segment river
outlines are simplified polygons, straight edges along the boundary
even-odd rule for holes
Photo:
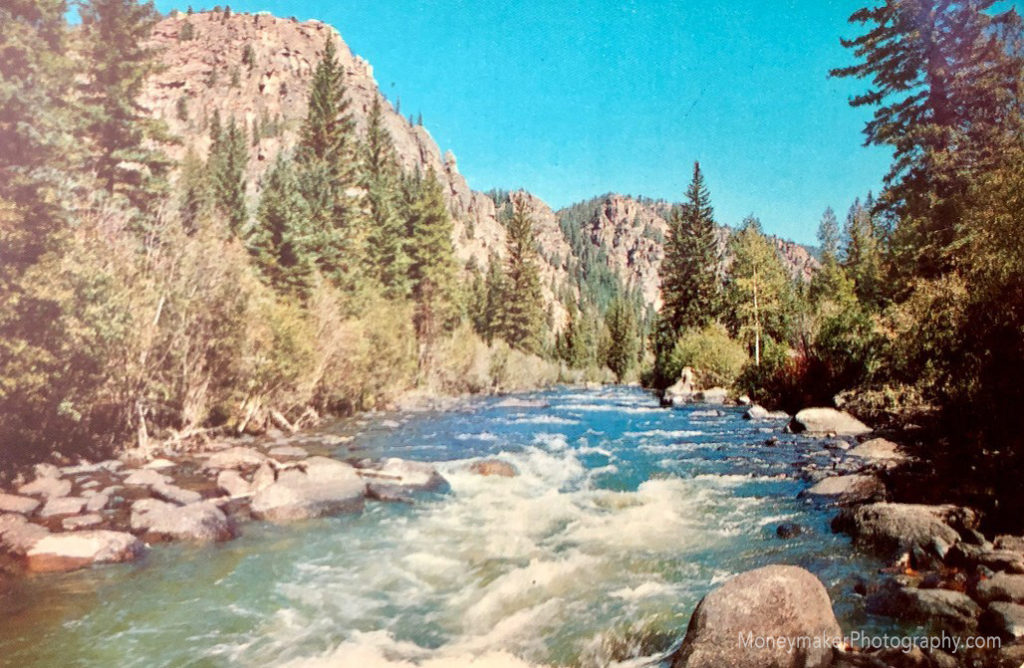
[[[436,462],[451,490],[419,495],[415,504],[369,502],[363,513],[282,526],[246,523],[238,540],[213,546],[158,545],[142,562],[24,580],[0,599],[0,663],[21,666],[205,666],[209,665],[388,666],[655,665],[683,636],[691,611],[705,593],[735,573],[771,563],[800,564],[820,577],[828,589],[843,629],[885,629],[884,622],[865,616],[852,590],[856,576],[876,570],[880,564],[854,553],[847,538],[829,532],[830,512],[795,498],[808,484],[799,477],[803,462],[830,459],[818,440],[779,433],[783,424],[743,421],[742,409],[699,406],[667,410],[638,388],[611,388],[597,391],[559,390],[515,397],[470,400],[447,412],[383,413],[347,419],[296,439],[345,459],[390,456]],[[519,469],[515,478],[485,477],[466,471],[469,459],[496,456]],[[784,541],[774,531],[781,522],[797,522],[811,531]]]

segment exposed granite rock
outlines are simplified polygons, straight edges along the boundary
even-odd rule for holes
[[[234,530],[226,515],[212,502],[202,502],[181,506],[153,499],[142,499],[133,503],[130,522],[132,531],[157,539],[205,542],[227,540],[234,536]]]
[[[256,449],[242,446],[237,446],[213,453],[207,460],[206,467],[214,469],[252,469],[258,467],[267,461],[268,457]]]
[[[99,563],[118,563],[136,560],[144,551],[144,546],[136,537],[124,532],[108,531],[78,531],[47,535],[36,542],[26,554],[27,567],[32,572],[70,571]]]
[[[288,469],[280,472],[275,482],[256,493],[250,509],[255,517],[277,522],[288,522],[325,516],[342,512],[357,511],[363,508],[366,485],[351,465],[323,457],[314,457],[304,462],[306,470]]]
[[[799,496],[827,501],[839,505],[845,505],[885,500],[886,492],[885,486],[877,476],[866,474],[851,475],[826,477],[811,487],[802,491]]]
[[[971,631],[976,628],[978,618],[983,610],[968,596],[960,592],[943,589],[922,589],[911,587],[892,587],[883,589],[868,597],[866,607],[869,612],[912,622],[925,622],[935,624],[944,629],[955,632]]]
[[[693,613],[682,645],[673,658],[672,668],[761,668],[768,665],[783,668],[825,668],[831,665],[833,654],[832,646],[814,645],[791,652],[785,644],[762,648],[740,646],[739,638],[750,634],[752,638],[826,638],[838,640],[842,635],[825,588],[814,575],[801,568],[793,566],[769,566],[735,576],[703,598]]]
[[[20,495],[42,496],[47,498],[51,498],[67,496],[72,491],[72,484],[69,480],[50,477],[42,477],[19,487],[18,491]]]
[[[999,601],[1024,604],[1024,575],[1018,574],[996,573],[993,577],[982,580],[978,584],[976,590],[976,599],[982,603],[988,603]]]
[[[40,500],[31,497],[0,493],[0,513],[11,513],[30,514],[40,506]]]
[[[800,411],[795,415],[790,424],[791,430],[796,433],[827,434],[842,436],[854,436],[869,433],[873,430],[849,414],[832,408],[807,408]]]
[[[39,512],[39,516],[43,518],[64,515],[75,515],[82,511],[88,499],[80,497],[61,497],[59,498],[50,498]]]
[[[931,506],[914,504],[874,503],[858,507],[843,509],[833,522],[833,530],[846,532],[852,536],[856,545],[872,549],[886,557],[895,559],[916,550],[923,554],[931,554],[941,559],[945,555],[937,554],[935,539],[941,540],[947,547],[955,545],[961,537],[949,522],[963,523],[965,510],[952,506]],[[971,513],[969,518],[977,519]]]
[[[0,515],[0,551],[17,556],[22,556],[41,539],[50,534],[49,530],[42,526],[28,522],[25,517],[19,514]]]

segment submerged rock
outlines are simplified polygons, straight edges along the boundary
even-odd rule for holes
[[[703,598],[694,611],[682,645],[673,658],[672,668],[761,668],[768,665],[783,668],[824,668],[832,664],[833,646],[820,640],[839,641],[841,632],[825,588],[816,576],[800,567],[776,565],[749,571],[734,577]],[[818,640],[795,650],[784,643],[764,643],[766,639],[779,637]],[[741,638],[751,640],[750,646],[741,645]]]
[[[496,459],[487,459],[474,462],[469,466],[468,471],[484,476],[514,477],[518,475],[518,471],[512,464]]]
[[[799,524],[791,522],[786,522],[777,526],[776,531],[777,538],[786,539],[793,538],[807,532],[807,529],[803,526]]]
[[[824,478],[811,487],[800,492],[799,497],[817,499],[840,505],[845,505],[884,500],[886,495],[885,485],[876,476],[868,474],[858,474],[856,475],[834,476]]]
[[[304,462],[304,471],[297,468],[284,470],[278,476],[276,481],[256,493],[250,509],[255,517],[276,522],[284,522],[308,519],[344,512],[362,510],[367,486],[351,465],[324,457],[314,457]]]
[[[794,433],[827,434],[832,434],[840,436],[855,436],[870,433],[871,429],[848,413],[831,408],[808,408],[800,411],[795,415],[790,424],[790,428]]]
[[[27,566],[31,572],[60,572],[74,570],[98,563],[117,563],[133,561],[143,554],[145,547],[135,536],[123,532],[101,531],[79,531],[49,535],[40,539],[26,554]]]

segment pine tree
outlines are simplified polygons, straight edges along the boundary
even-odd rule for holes
[[[774,246],[763,234],[758,220],[750,215],[730,241],[733,258],[725,295],[729,324],[732,335],[745,343],[754,356],[756,366],[760,366],[762,350],[766,339],[778,342],[787,341],[790,327],[789,316],[793,308],[793,298],[790,281]]]
[[[190,147],[182,161],[178,181],[178,191],[179,195],[178,206],[179,217],[183,228],[187,234],[194,234],[200,227],[202,223],[210,214],[213,207],[211,187],[206,166],[196,153]]]
[[[818,238],[822,248],[822,255],[821,268],[813,276],[808,291],[808,296],[813,304],[817,305],[840,289],[844,289],[849,279],[839,260],[839,228],[838,221],[833,210],[830,206],[824,213],[819,225]]]
[[[249,238],[248,245],[255,258],[255,263],[268,282],[280,292],[304,297],[308,295],[315,270],[314,250],[310,245],[312,240],[309,228],[308,206],[300,191],[296,175],[290,162],[280,155],[271,171],[257,211],[256,225]]]
[[[605,355],[605,364],[616,376],[617,382],[621,383],[632,369],[636,361],[639,345],[637,333],[637,325],[633,305],[621,297],[617,297],[611,303],[605,317],[605,322],[608,333],[608,345]]]
[[[219,113],[215,111],[211,126],[211,138],[212,142],[208,164],[211,177],[213,198],[217,212],[223,217],[231,234],[237,236],[243,234],[248,215],[246,200],[246,173],[248,162],[248,142],[244,126],[239,126],[233,118],[226,128],[222,128]]]
[[[454,322],[458,314],[457,268],[455,264],[452,237],[453,224],[436,174],[431,167],[424,179],[419,180],[419,192],[410,210],[410,225],[411,233],[410,248],[411,260],[409,272],[416,308],[414,317],[417,334],[424,347],[421,364],[427,362],[430,347],[440,333]]]
[[[991,168],[1002,152],[1000,147],[1015,143],[1020,129],[1020,85],[1024,66],[1019,43],[1021,19],[1012,8],[991,14],[996,1],[952,2],[945,0],[889,0],[853,13],[849,22],[869,26],[861,36],[843,42],[861,62],[831,71],[832,76],[872,80],[871,89],[849,101],[853,107],[876,107],[874,117],[865,127],[866,144],[892,147],[895,157],[880,204],[901,221],[893,238],[897,271],[933,277],[950,269],[949,248],[955,238],[967,188],[976,175]],[[1004,37],[1014,36],[1009,44]]]
[[[498,330],[503,317],[504,309],[504,298],[506,291],[506,283],[502,262],[499,256],[493,252],[490,256],[485,277],[485,309],[482,320],[482,326],[478,331],[488,344],[492,342],[495,336],[499,334]]]
[[[856,293],[862,303],[877,305],[881,299],[883,288],[882,243],[872,215],[870,204],[862,204],[858,198],[850,208],[844,228],[845,245],[843,265],[856,287]]]
[[[525,202],[520,199],[512,202],[513,211],[507,226],[505,288],[502,313],[498,329],[501,337],[511,346],[532,353],[539,353],[542,346],[544,315],[541,307],[543,302],[537,258],[536,243],[533,228],[533,220],[527,212]]]
[[[597,340],[596,326],[597,314],[592,310],[582,310],[573,306],[569,311],[569,319],[564,329],[559,335],[557,343],[557,351],[559,355],[571,368],[580,369],[586,369],[595,363],[597,350]]]
[[[406,228],[399,211],[400,183],[400,173],[391,136],[384,124],[383,111],[379,98],[374,98],[369,114],[365,136],[362,145],[362,185],[366,191],[367,215],[367,264],[370,275],[382,288],[386,296],[397,298],[406,297],[409,291],[408,272],[409,260],[406,251]]]
[[[300,187],[309,206],[315,246],[319,248],[318,265],[323,273],[343,289],[353,290],[359,287],[364,263],[364,238],[358,198],[351,193],[358,184],[358,160],[354,121],[350,111],[343,79],[343,70],[338,60],[333,40],[327,38],[324,53],[314,73],[308,108],[296,154],[299,170]]]
[[[839,258],[840,236],[839,223],[834,211],[831,207],[827,207],[820,222],[817,235],[821,250],[822,265],[831,262],[837,262]]]
[[[666,368],[668,357],[684,329],[704,327],[718,316],[720,295],[719,255],[715,224],[709,195],[699,163],[695,163],[692,181],[687,191],[686,202],[674,210],[670,221],[671,233],[665,245],[665,257],[662,264],[661,283],[663,304],[660,313],[656,344],[657,366],[662,370]],[[659,383],[670,383],[675,379],[659,378]]]
[[[149,211],[167,191],[165,177],[171,164],[163,153],[150,147],[150,141],[165,137],[163,126],[150,118],[137,102],[144,84],[154,67],[153,54],[146,45],[159,15],[151,1],[141,5],[137,0],[82,0],[80,13],[87,40],[88,70],[82,92],[88,115],[88,128],[92,146],[92,165],[100,184],[107,192],[124,194],[133,206],[142,211]]]

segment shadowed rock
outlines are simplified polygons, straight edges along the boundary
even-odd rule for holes
[[[802,491],[798,497],[816,499],[839,505],[845,505],[884,500],[886,493],[884,484],[874,475],[862,474],[857,475],[835,476],[824,478],[811,487]]]

